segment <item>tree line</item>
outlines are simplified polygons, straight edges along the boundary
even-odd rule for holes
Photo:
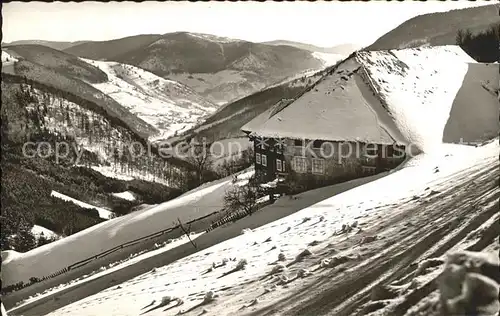
[[[500,62],[500,21],[491,25],[490,27],[483,31],[475,33],[468,29],[462,29],[458,31],[456,38],[456,43],[469,55],[477,61],[487,63]]]

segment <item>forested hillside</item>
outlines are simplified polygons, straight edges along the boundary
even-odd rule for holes
[[[23,251],[36,247],[36,242],[29,232],[35,223],[63,236],[67,236],[103,221],[96,210],[85,209],[71,202],[67,202],[50,195],[55,191],[92,205],[107,208],[118,216],[132,211],[133,207],[144,203],[153,204],[166,201],[197,185],[192,169],[188,163],[178,159],[160,157],[155,147],[150,147],[150,152],[139,156],[140,145],[149,145],[114,119],[107,116],[90,102],[85,102],[74,95],[30,80],[3,73],[2,92],[2,206],[2,249],[13,249]],[[139,198],[131,202],[112,195],[127,190],[135,193]],[[107,177],[99,171],[112,170],[118,179]]]

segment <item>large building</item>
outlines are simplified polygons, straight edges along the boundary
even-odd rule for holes
[[[421,152],[434,153],[442,151],[443,143],[477,144],[498,136],[498,64],[477,63],[457,45],[422,47],[384,51],[369,51],[355,52],[344,61],[327,70],[322,78],[304,92],[290,100],[283,100],[241,128],[254,141],[256,173],[264,181],[271,181],[278,176],[288,177],[289,182],[311,183],[315,186],[340,182],[393,168],[409,157]]]
[[[283,100],[241,128],[254,143],[256,175],[263,181],[271,181],[279,176],[286,177],[292,173],[298,181],[313,182],[313,186],[318,186],[345,181],[367,175],[381,172],[395,167],[405,159],[405,146],[407,142],[396,126],[389,113],[375,96],[366,74],[356,58],[350,58],[331,71],[315,85],[294,100]]]

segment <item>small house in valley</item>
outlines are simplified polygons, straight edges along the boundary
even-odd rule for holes
[[[390,114],[376,96],[362,67],[355,58],[349,58],[329,72],[313,86],[293,100],[283,100],[242,127],[242,131],[246,133],[254,145],[256,175],[264,182],[273,181],[278,177],[295,180],[300,183],[308,183],[307,187],[316,187],[340,182],[389,170],[400,164],[407,157],[405,153],[407,142],[396,126]]]

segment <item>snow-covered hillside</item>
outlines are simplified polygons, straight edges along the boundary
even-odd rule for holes
[[[135,316],[152,306],[161,305],[162,298],[170,297],[174,302],[167,301],[161,308],[151,311],[147,315],[176,315],[181,310],[188,315],[199,315],[203,308],[208,315],[232,315],[245,313],[245,306],[261,306],[261,299],[267,304],[277,301],[292,290],[298,290],[305,281],[321,271],[311,274],[311,270],[327,267],[331,264],[326,254],[332,251],[329,245],[353,238],[361,231],[368,230],[389,213],[394,216],[428,201],[435,200],[434,194],[452,194],[456,186],[464,185],[498,162],[498,140],[478,148],[462,145],[443,145],[442,155],[436,156],[423,154],[387,176],[322,201],[286,217],[253,230],[246,230],[239,236],[152,271],[52,312],[53,316],[65,315],[84,316],[104,313],[111,316]],[[355,261],[361,259],[353,247],[335,251],[336,256]],[[350,233],[339,233],[345,225],[357,228]],[[205,299],[215,293],[215,301]],[[425,214],[415,214],[425,221]]]
[[[212,183],[208,183],[173,200],[123,216],[115,218],[89,228],[47,245],[42,246],[16,256],[7,258],[2,262],[3,284],[10,284],[22,281],[27,282],[31,276],[43,277],[96,254],[128,242],[168,228],[174,226],[178,219],[184,222],[195,219],[219,210],[223,208],[223,199],[225,191],[238,184],[232,183],[232,176]],[[244,181],[253,175],[253,169],[239,175],[239,180]]]
[[[241,40],[234,39],[230,38],[213,35],[209,34],[199,33],[195,33],[189,32],[191,33],[187,33],[188,35],[196,38],[200,38],[206,40],[207,40],[218,43],[224,43],[241,42]]]
[[[103,208],[94,206],[84,202],[75,199],[65,195],[56,191],[51,191],[51,196],[67,201],[72,202],[81,207],[87,209],[95,209],[99,212],[99,216],[104,219],[109,219],[114,217],[114,213],[113,212]]]
[[[107,83],[91,84],[96,88],[105,93],[124,106],[137,116],[160,130],[161,134],[154,139],[163,139],[190,128],[202,119],[216,110],[218,106],[205,99],[190,88],[178,82],[162,78],[140,68],[131,65],[123,64],[117,62],[97,61],[81,58],[86,62],[97,67],[106,73],[109,79]]]
[[[33,88],[31,91],[34,97],[42,104],[47,107],[47,112],[41,124],[54,134],[74,136],[80,153],[84,150],[95,153],[101,165],[94,165],[90,167],[95,170],[106,176],[127,181],[128,180],[139,179],[156,182],[169,186],[174,185],[171,181],[162,179],[146,171],[134,169],[132,170],[115,165],[111,165],[113,153],[113,150],[120,147],[126,149],[130,137],[124,129],[116,129],[105,117],[75,103],[63,98],[45,93],[41,90]],[[92,136],[84,129],[81,123],[83,119],[87,117],[89,124],[111,131],[109,137],[105,137],[102,135],[95,134]],[[88,167],[83,161],[74,161],[79,166],[83,166]],[[180,173],[180,168],[172,167],[173,172]],[[26,108],[30,110],[34,109],[35,104],[31,104]]]
[[[392,115],[397,126],[409,142],[421,150],[428,152],[438,149],[442,142],[444,129],[449,117],[453,102],[463,82],[468,69],[468,63],[476,62],[458,46],[445,46],[429,47],[384,51],[361,52],[357,54],[357,58],[367,73],[372,87]]]
[[[312,55],[316,58],[322,60],[324,63],[324,67],[327,67],[333,65],[339,61],[340,60],[345,58],[346,56],[338,54],[328,53],[317,52],[313,52]]]
[[[3,50],[2,49],[1,56],[2,65],[15,62],[19,60],[7,52]]]
[[[112,195],[113,195],[120,198],[125,200],[132,201],[136,200],[136,198],[134,194],[132,192],[128,191],[123,191],[125,192],[116,193],[112,193]]]
[[[44,227],[38,225],[34,225],[34,226],[31,231],[31,233],[36,237],[34,238],[38,239],[42,236],[46,238],[59,238],[60,236],[56,233],[51,230]]]

